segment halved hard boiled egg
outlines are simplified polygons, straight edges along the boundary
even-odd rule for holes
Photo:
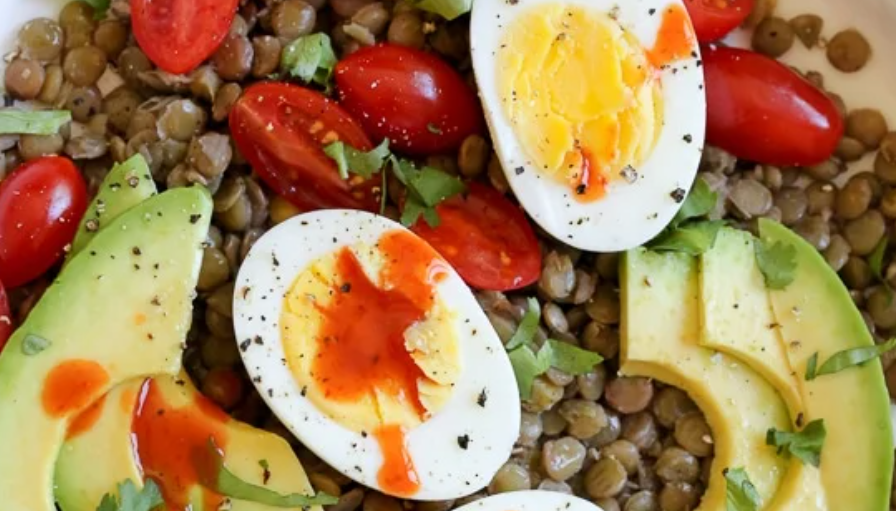
[[[254,245],[241,268],[235,286],[234,323],[242,358],[253,382],[276,416],[304,444],[327,463],[354,480],[388,494],[418,500],[444,500],[468,495],[486,486],[509,456],[518,432],[520,412],[516,380],[502,344],[468,287],[444,259],[423,240],[390,219],[360,211],[329,210],[299,215],[273,228]]]
[[[584,499],[560,492],[543,490],[527,490],[503,493],[477,500],[471,503],[455,509],[455,511],[604,511],[599,507]]]
[[[706,104],[698,43],[682,0],[641,0],[633,3],[613,0],[525,0],[474,2],[471,30],[473,64],[492,139],[510,185],[526,211],[548,233],[567,244],[583,250],[606,252],[622,251],[642,244],[657,235],[677,213],[696,174],[704,141]]]

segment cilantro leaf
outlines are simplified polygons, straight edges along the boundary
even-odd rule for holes
[[[804,380],[809,381],[814,380],[817,375],[818,352],[811,354],[808,360]]]
[[[747,473],[743,468],[727,468],[723,471],[726,481],[726,511],[757,511],[760,507],[761,499],[755,487],[751,482]]]
[[[719,231],[725,223],[721,221],[704,221],[700,222],[691,222],[682,226],[674,228],[663,233],[649,244],[650,249],[659,252],[667,251],[683,253],[694,256],[700,255],[713,247]]]
[[[324,87],[329,91],[331,87],[331,80],[334,66],[338,63],[329,37],[326,33],[317,33],[300,37],[289,44],[282,50],[280,66],[282,71],[307,83],[314,83]]]
[[[765,279],[766,286],[771,289],[785,289],[794,279],[797,265],[796,260],[796,248],[791,245],[781,242],[777,242],[771,245],[760,239],[754,241],[754,247],[757,264]]]
[[[547,340],[546,345],[551,345],[551,366],[571,375],[579,375],[588,373],[598,364],[604,360],[602,356],[597,353],[583,349],[568,343],[554,340]]]
[[[401,224],[407,227],[410,227],[417,223],[418,219],[422,216],[427,209],[425,205],[414,199],[409,198],[405,203],[400,219]]]
[[[811,421],[801,432],[792,432],[780,431],[774,428],[767,430],[766,445],[777,447],[778,455],[794,456],[806,464],[810,464],[815,467],[819,467],[821,459],[821,453],[826,435],[826,431],[823,419]]]
[[[112,493],[108,493],[103,496],[99,505],[96,511],[150,511],[164,504],[160,490],[154,481],[150,479],[146,480],[142,489],[138,491],[135,484],[129,478],[117,485],[118,498]]]
[[[509,352],[508,356],[515,374],[521,398],[528,399],[531,397],[531,391],[535,378],[544,373],[550,368],[550,349],[546,343],[536,355],[529,346],[521,346]]]
[[[432,228],[438,227],[440,221],[434,208],[443,201],[460,194],[467,189],[461,180],[438,169],[428,166],[418,169],[412,162],[392,156],[390,159],[392,172],[401,183],[406,187],[408,195],[401,218],[401,223],[406,226],[413,226],[421,215]]]
[[[226,468],[222,454],[214,444],[214,440],[209,438],[209,452],[212,457],[210,467],[203,467],[200,474],[203,484],[208,488],[226,497],[281,508],[304,507],[322,505],[331,505],[338,502],[338,498],[319,492],[315,495],[307,495],[296,493],[283,495],[265,488],[251,484],[241,479]],[[213,473],[208,473],[209,469]]]
[[[705,216],[712,211],[716,204],[718,199],[718,194],[712,191],[707,183],[702,178],[698,177],[695,181],[684,203],[672,221],[671,226],[676,227],[688,220]]]
[[[105,18],[107,12],[111,4],[111,0],[85,0],[94,10],[94,20],[100,20]]]
[[[52,135],[58,133],[61,128],[72,120],[70,111],[30,111],[2,108],[0,112],[0,134],[43,135]]]
[[[511,338],[505,346],[508,351],[512,350],[520,346],[529,345],[534,338],[537,332],[541,316],[541,310],[538,302],[535,298],[529,297],[527,301],[528,308],[520,322],[519,326]]]
[[[417,0],[415,7],[422,10],[440,15],[449,21],[469,12],[470,12],[473,0]]]
[[[869,255],[868,262],[873,275],[877,281],[883,284],[888,300],[888,304],[892,302],[894,296],[894,292],[889,282],[885,277],[883,270],[883,261],[885,257],[889,240],[887,236],[883,236],[873,252]]]
[[[811,375],[807,369],[806,380],[810,381],[819,376],[827,375],[836,373],[852,367],[859,366],[875,359],[896,348],[896,337],[884,343],[871,346],[866,346],[844,350],[837,353],[832,356],[815,371]],[[812,356],[817,360],[817,353]]]
[[[356,174],[366,179],[381,171],[387,159],[391,156],[388,139],[384,139],[380,145],[370,151],[360,151],[340,141],[334,142],[324,147],[325,154],[335,161],[339,170],[340,178],[349,179],[349,172]]]

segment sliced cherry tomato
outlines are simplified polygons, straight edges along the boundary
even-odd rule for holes
[[[428,155],[457,149],[466,137],[483,130],[482,112],[477,97],[457,71],[433,54],[398,45],[380,45],[359,50],[339,62],[334,71],[341,104],[362,123],[367,133],[377,141],[389,138],[393,149],[413,155]]]
[[[230,112],[230,128],[239,150],[268,185],[299,208],[305,210],[336,208],[376,210],[379,204],[379,178],[364,182],[357,175],[348,180],[340,178],[335,161],[324,153],[323,146],[338,140],[363,152],[374,148],[358,122],[334,102],[317,92],[298,86],[281,83],[269,82],[254,85],[248,88]]]
[[[175,74],[183,74],[193,70],[214,53],[228,34],[237,11],[239,0],[131,0],[131,16],[134,35],[140,47],[151,61],[165,71]]]
[[[703,43],[713,42],[722,38],[741,25],[753,10],[755,0],[684,0],[685,5],[692,20],[698,40]]]
[[[13,331],[12,317],[7,296],[2,282],[0,282],[0,351],[1,353],[6,343],[11,336]]]
[[[751,51],[726,47],[703,49],[703,61],[707,98],[707,141],[741,158],[758,163],[782,166],[803,166],[816,164],[826,160],[832,155],[843,133],[843,121],[833,101],[823,92],[784,65],[775,60]]]
[[[88,203],[86,185],[80,173],[73,163],[67,158],[52,156],[29,161],[18,168],[0,184],[0,281],[12,289],[30,281],[44,273],[63,256],[64,247],[72,241]]]
[[[468,194],[450,199],[436,207],[441,222],[438,227],[432,228],[422,219],[411,229],[432,245],[456,270],[469,285],[479,289],[503,291],[517,289],[530,285],[538,279],[541,269],[541,251],[532,228],[523,212],[495,189],[479,183],[470,183]]]

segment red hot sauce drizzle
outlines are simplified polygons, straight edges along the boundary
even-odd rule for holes
[[[434,285],[447,275],[447,267],[432,248],[407,231],[396,230],[384,234],[377,244],[386,259],[378,284],[370,280],[358,259],[350,249],[344,248],[338,253],[336,265],[337,277],[330,303],[318,308],[324,319],[318,335],[318,354],[313,364],[314,377],[326,397],[335,401],[354,402],[377,391],[389,394],[413,407],[422,420],[427,414],[418,394],[418,381],[427,378],[405,347],[404,333],[411,326],[424,318],[434,302]],[[378,475],[379,483],[383,489],[395,495],[410,496],[418,491],[420,484],[411,456],[407,451],[403,429],[399,426],[386,424],[373,433],[382,448],[384,462]]]
[[[166,401],[162,392],[153,380],[147,380],[141,388],[132,423],[132,439],[135,457],[142,470],[145,479],[152,479],[160,487],[168,511],[187,511],[192,509],[191,498],[201,491],[205,509],[218,509],[224,501],[223,496],[205,487],[201,483],[216,475],[203,473],[203,469],[215,466],[211,442],[219,449],[226,448],[228,438],[226,428],[230,417],[198,392],[192,407],[174,408]]]

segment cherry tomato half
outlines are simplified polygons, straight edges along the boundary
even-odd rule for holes
[[[131,16],[134,35],[140,47],[151,61],[165,71],[175,74],[183,74],[193,70],[214,53],[228,34],[237,11],[239,0],[131,0]]]
[[[517,289],[530,285],[538,279],[541,269],[541,251],[532,228],[523,212],[500,193],[491,187],[474,182],[470,184],[468,194],[450,199],[436,207],[441,223],[434,229],[421,220],[411,229],[432,245],[455,269],[470,286],[481,289],[503,291]]]
[[[707,142],[722,148],[738,157],[759,163],[782,166],[803,166],[816,164],[826,160],[832,155],[843,133],[843,121],[833,101],[823,92],[784,65],[775,60],[751,51],[727,47],[703,48],[703,64],[705,76],[707,100]]]
[[[12,317],[7,296],[2,282],[0,282],[0,351],[1,353],[6,343],[13,333]]]
[[[684,0],[685,5],[692,20],[698,40],[702,43],[708,43],[721,39],[743,23],[753,9],[755,0]]]
[[[335,77],[341,104],[362,123],[367,133],[377,141],[388,137],[394,150],[414,155],[429,155],[457,149],[466,137],[483,130],[482,112],[477,97],[458,72],[435,55],[422,51],[398,45],[380,45],[362,49],[341,60],[335,68]]]
[[[364,152],[374,148],[360,125],[333,101],[317,92],[298,86],[267,81],[249,87],[231,111],[229,123],[236,145],[262,179],[275,191],[303,210],[334,208],[376,210],[378,206],[378,178],[364,182],[357,175],[346,181],[340,177],[334,160],[324,153],[323,146],[339,140]]]
[[[86,185],[79,171],[71,161],[64,157],[51,156],[32,160],[22,165],[0,183],[0,281],[12,289],[30,281],[44,273],[63,256],[64,247],[73,240],[88,203]]]

